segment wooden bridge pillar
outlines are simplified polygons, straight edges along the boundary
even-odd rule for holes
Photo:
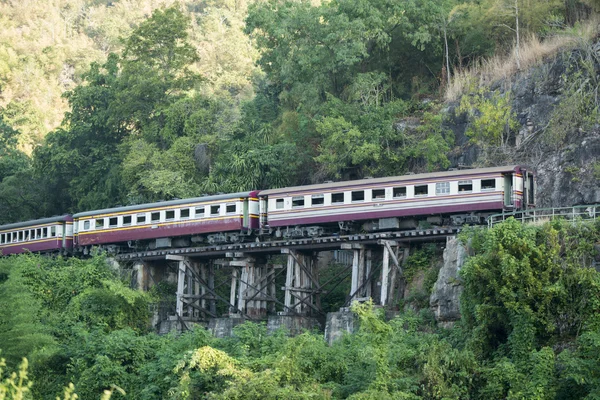
[[[195,320],[202,320],[212,317],[216,317],[216,304],[217,294],[215,293],[214,278],[214,266],[210,260],[207,264],[201,264],[188,257],[173,255],[167,255],[165,259],[169,260],[178,261],[178,268],[176,302],[176,314],[180,319]]]
[[[403,276],[403,265],[407,258],[409,249],[406,247],[401,247],[396,241],[386,240],[379,240],[378,243],[383,246],[383,254],[381,278],[381,292],[379,304],[383,306],[394,303],[397,299],[397,293],[396,286],[397,284]],[[390,267],[390,261],[392,261],[392,265]]]
[[[355,243],[345,243],[341,245],[341,249],[348,250],[353,250],[353,258],[351,280],[351,287],[348,305],[353,301],[366,301],[371,297],[372,293],[372,286],[371,288],[373,270],[372,259],[372,250],[365,247],[364,245]]]
[[[274,278],[275,270],[275,266],[267,263],[258,263],[255,258],[247,256],[243,253],[227,253],[227,257],[233,260],[224,263],[223,265],[234,267],[232,271],[230,298],[230,316],[242,314],[248,317],[262,319],[266,318],[268,309],[274,310],[274,304],[277,300],[275,294],[275,282]]]
[[[320,288],[318,280],[318,272],[316,266],[316,257],[314,253],[302,253],[293,249],[283,248],[280,253],[287,254],[286,285],[281,289],[285,291],[284,300],[284,313],[290,314],[309,315],[313,311],[320,312]]]

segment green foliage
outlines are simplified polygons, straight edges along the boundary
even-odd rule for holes
[[[41,199],[31,190],[38,185],[35,184],[29,186],[34,179],[31,172],[31,159],[23,152],[18,147],[18,132],[12,128],[6,123],[2,108],[0,108],[0,224],[8,223],[29,218],[32,219],[40,216],[39,212],[43,212],[36,203]]]
[[[550,123],[544,133],[545,142],[555,148],[559,148],[568,142],[568,138],[573,135],[579,130],[587,130],[597,123],[599,117],[600,101],[598,97],[598,89],[600,82],[596,70],[597,66],[600,61],[599,57],[591,48],[591,44],[584,44],[581,49],[575,54],[562,78],[561,87],[563,98],[553,111]]]
[[[478,144],[483,147],[504,147],[508,145],[508,141],[511,135],[517,129],[518,124],[511,106],[510,93],[503,96],[497,92],[489,93],[487,89],[483,88],[476,93],[472,93],[462,97],[459,111],[467,114],[470,119],[470,123],[466,133],[473,143]]]
[[[5,360],[0,357],[0,400],[21,400],[30,399],[30,389],[33,383],[28,379],[28,362],[26,358],[23,359],[19,366],[18,372],[11,372],[6,378],[4,369],[6,366]]]
[[[176,5],[163,10],[155,9],[150,18],[141,23],[126,40],[122,60],[122,72],[119,78],[119,89],[116,95],[116,111],[120,119],[134,125],[137,131],[140,131],[144,139],[161,147],[166,145],[159,133],[165,122],[163,113],[188,90],[194,87],[199,77],[190,71],[190,65],[199,59],[197,52],[188,42],[188,31],[190,20]]]
[[[233,338],[215,339],[201,327],[179,335],[156,336],[143,330],[147,307],[143,295],[123,287],[100,256],[86,261],[54,259],[30,255],[0,259],[2,333],[8,332],[5,327],[28,327],[46,335],[34,338],[17,329],[12,330],[26,347],[2,340],[10,345],[3,354],[14,354],[14,369],[17,364],[16,353],[22,351],[33,357],[29,375],[35,383],[30,389],[33,398],[53,399],[65,392],[65,397],[74,393],[71,381],[81,398],[98,398],[104,393],[136,399],[179,398],[238,399],[266,398],[367,399],[475,399],[504,398],[509,399],[594,398],[600,384],[600,275],[594,267],[600,235],[598,221],[573,224],[558,220],[540,226],[524,225],[512,219],[491,229],[468,229],[462,234],[473,254],[463,267],[462,322],[451,331],[438,331],[430,318],[407,311],[386,322],[384,310],[370,302],[352,304],[359,329],[328,346],[320,333],[306,332],[290,339],[282,330],[269,335],[265,324],[246,323],[235,328]],[[410,256],[408,272],[429,266],[434,249],[425,247]],[[25,320],[10,311],[25,313],[16,306],[6,307],[7,300],[16,305],[22,301],[31,311]]]
[[[600,277],[594,270],[589,269],[594,250],[588,244],[598,240],[598,232],[585,227],[575,228],[558,221],[540,228],[522,225],[513,219],[489,231],[483,241],[475,240],[479,254],[469,259],[462,271],[462,276],[465,281],[465,290],[461,304],[463,317],[466,324],[474,329],[471,345],[477,354],[486,355],[494,353],[509,355],[516,361],[540,346],[575,337],[583,327],[597,325],[596,310],[599,304],[595,301]]]

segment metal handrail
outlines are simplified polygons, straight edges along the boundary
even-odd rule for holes
[[[557,218],[562,218],[570,221],[574,221],[577,219],[594,219],[600,217],[600,204],[595,204],[593,205],[582,205],[570,207],[535,209],[530,209],[512,212],[496,214],[489,216],[487,220],[489,228],[511,217],[521,221],[523,223],[533,223],[551,220]]]

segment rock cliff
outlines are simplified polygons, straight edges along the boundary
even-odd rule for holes
[[[430,307],[434,314],[438,324],[444,327],[451,327],[455,321],[460,320],[460,296],[462,292],[462,286],[460,282],[459,272],[467,257],[467,253],[464,247],[456,236],[447,239],[446,246],[443,253],[443,264],[439,272],[437,281],[435,282],[430,299]]]
[[[446,128],[454,132],[456,146],[450,157],[452,168],[516,163],[532,166],[537,172],[537,193],[536,200],[538,208],[551,207],[565,207],[581,204],[600,203],[600,123],[591,111],[600,103],[599,92],[600,74],[600,39],[584,49],[580,48],[565,52],[535,67],[496,82],[489,87],[490,93],[499,93],[503,96],[510,96],[513,114],[518,123],[518,129],[511,134],[509,148],[492,158],[482,157],[482,149],[470,142],[466,134],[469,122],[467,116],[459,111],[459,102],[449,103],[445,111]],[[586,91],[591,100],[581,99],[577,92]],[[596,104],[588,104],[586,110],[584,100]],[[583,103],[569,106],[576,100]],[[581,118],[586,119],[585,123],[578,123]],[[548,136],[557,135],[556,130],[560,134],[559,138]]]

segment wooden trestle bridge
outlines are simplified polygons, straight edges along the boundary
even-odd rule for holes
[[[165,269],[177,265],[177,279],[176,318],[185,325],[185,321],[206,321],[212,318],[233,317],[251,320],[264,320],[269,315],[281,315],[322,318],[321,297],[329,285],[336,285],[351,275],[350,292],[346,298],[347,306],[354,300],[364,300],[372,298],[376,304],[385,306],[394,302],[394,288],[403,273],[403,264],[407,258],[410,243],[421,241],[438,241],[457,234],[460,228],[453,227],[396,232],[385,232],[262,242],[254,242],[198,247],[162,249],[121,254],[116,257],[118,261],[132,264],[138,275],[138,284],[146,289],[164,277]],[[342,268],[325,282],[319,280],[318,258],[320,253],[338,250],[352,252],[352,263]],[[228,309],[227,313],[217,312],[217,303],[225,303],[219,309]],[[285,272],[285,286],[277,288],[275,282],[282,282]],[[270,262],[275,254],[282,256],[277,258],[280,264]],[[220,270],[221,282],[217,282],[216,270]],[[224,284],[230,286],[228,291],[223,289]],[[229,292],[229,298],[222,294]]]
[[[324,315],[321,305],[322,295],[351,276],[351,283],[345,306],[356,300],[362,301],[371,298],[378,305],[385,306],[397,303],[397,287],[403,274],[403,266],[409,254],[410,244],[421,241],[441,241],[460,232],[457,227],[392,232],[384,232],[297,239],[247,242],[197,247],[160,249],[121,254],[115,256],[119,262],[132,264],[137,274],[138,286],[146,289],[168,276],[168,271],[175,267],[177,287],[175,317],[183,328],[186,321],[200,322],[223,317],[241,320],[264,320],[271,315],[318,318]],[[600,204],[565,208],[537,209],[493,215],[488,219],[489,227],[510,217],[521,221],[535,223],[559,217],[572,222],[600,217]],[[351,253],[351,261],[324,282],[319,279],[318,259],[324,252],[341,251]],[[277,283],[282,283],[285,272],[285,285],[278,288]],[[171,272],[171,281],[175,278]]]

